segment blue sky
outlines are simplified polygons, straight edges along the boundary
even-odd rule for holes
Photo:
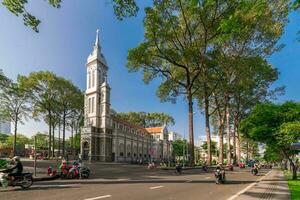
[[[95,38],[96,29],[100,28],[100,42],[109,67],[108,79],[112,89],[111,100],[112,107],[119,112],[135,111],[158,112],[165,112],[173,116],[176,121],[176,125],[168,128],[181,133],[188,129],[187,120],[187,107],[183,98],[179,98],[177,104],[161,103],[156,94],[157,80],[146,86],[141,79],[141,74],[126,72],[127,50],[134,47],[143,40],[143,7],[137,17],[118,21],[114,15],[112,7],[109,0],[92,0],[88,1],[80,0],[70,1],[64,0],[60,9],[51,8],[45,1],[32,1],[27,8],[43,22],[39,27],[40,33],[37,34],[23,25],[22,19],[16,17],[1,6],[0,7],[0,67],[8,77],[15,79],[18,74],[27,75],[32,71],[47,70],[51,71],[70,80],[80,88],[85,90],[85,65],[87,57],[91,51]],[[269,58],[270,62],[279,69],[281,73],[280,78],[275,85],[286,85],[286,94],[279,98],[279,102],[290,99],[299,101],[300,87],[300,62],[299,57],[300,43],[296,41],[296,33],[300,28],[300,15],[296,13],[291,15],[289,24],[281,40],[287,46],[281,51],[276,53]],[[41,122],[36,122],[29,120],[19,127],[19,132],[30,136],[39,131],[47,131],[45,124]],[[195,138],[204,134],[204,122],[198,111],[195,115]],[[139,5],[151,2],[140,0]]]

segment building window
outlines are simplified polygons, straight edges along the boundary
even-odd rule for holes
[[[91,74],[89,70],[88,75],[88,88],[91,88]]]
[[[91,113],[91,98],[88,98],[88,113]]]
[[[92,87],[94,87],[95,83],[95,70],[93,70],[92,73]]]
[[[96,98],[92,97],[92,113],[94,113],[94,99]]]

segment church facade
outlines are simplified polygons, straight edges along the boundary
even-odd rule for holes
[[[84,127],[82,128],[81,139],[81,151],[80,156],[83,160],[107,162],[124,162],[147,161],[166,161],[171,159],[171,144],[168,138],[168,131],[166,126],[160,127],[145,128],[138,126],[117,118],[111,114],[110,95],[111,88],[109,86],[107,77],[108,73],[108,66],[104,56],[101,52],[101,48],[99,40],[99,34],[97,29],[96,39],[92,52],[88,57],[86,66],[87,72],[86,83],[87,87],[85,92],[84,111]]]

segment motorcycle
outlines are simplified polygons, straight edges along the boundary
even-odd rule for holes
[[[253,167],[251,171],[254,176],[256,176],[258,173],[258,169],[255,167]]]
[[[205,165],[203,165],[202,168],[203,171],[206,172],[208,171],[208,167]]]
[[[72,166],[69,170],[67,176],[67,178],[71,179],[76,178],[81,178],[85,179],[89,178],[90,174],[90,169],[88,167],[84,166],[83,167],[81,163],[74,162]]]
[[[0,186],[4,187],[5,189],[8,186],[13,186],[11,187],[19,186],[23,189],[28,189],[33,184],[33,180],[32,173],[23,173],[19,175],[12,177],[15,179],[11,181],[8,180],[9,178],[7,174],[9,170],[3,170],[1,171],[0,172]]]
[[[179,163],[177,166],[176,164],[175,170],[176,168],[176,172],[179,174],[182,174],[182,167]]]
[[[225,182],[225,171],[220,169],[216,169],[214,175],[215,173],[216,183],[217,184],[224,184]]]

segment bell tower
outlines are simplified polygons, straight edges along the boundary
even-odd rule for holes
[[[97,29],[96,33],[96,37],[92,52],[88,57],[86,67],[87,72],[85,97],[84,106],[84,127],[82,133],[81,155],[82,159],[87,159],[91,161],[111,161],[112,157],[112,136],[110,112],[110,88],[107,81],[107,77],[108,67],[105,58],[101,52],[101,48],[99,40],[99,30]]]

